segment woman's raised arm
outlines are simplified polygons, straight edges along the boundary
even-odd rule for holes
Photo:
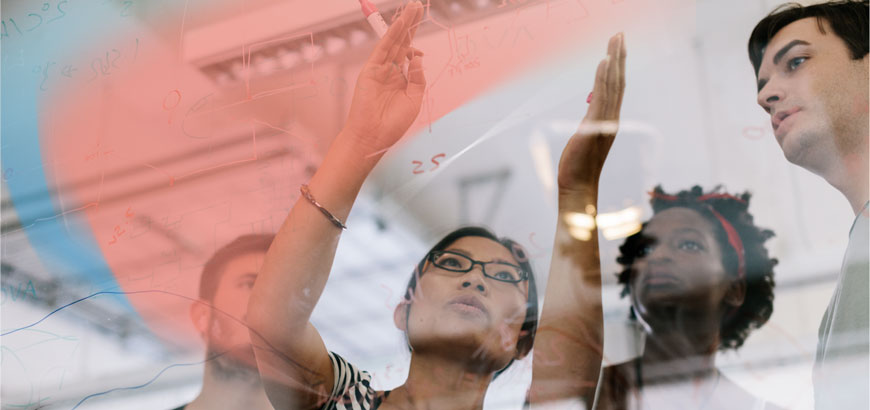
[[[532,405],[555,402],[584,400],[590,409],[598,380],[602,357],[603,319],[601,300],[601,281],[597,234],[595,227],[599,181],[604,162],[615,138],[625,85],[625,51],[623,34],[619,33],[609,40],[607,57],[598,65],[590,106],[578,130],[571,138],[562,153],[558,170],[559,211],[551,265],[540,323],[537,334],[533,366],[533,379],[530,398]],[[585,227],[587,232],[577,232]]]
[[[268,395],[274,406],[281,409],[307,409],[321,407],[333,388],[333,372],[328,353],[318,332],[309,322],[310,316],[322,292],[329,275],[342,229],[305,197],[301,197],[294,206],[279,230],[267,254],[250,299],[247,316],[259,370]],[[415,2],[406,6],[402,14],[378,43],[358,77],[347,123],[333,142],[323,162],[309,183],[310,193],[321,206],[340,221],[345,221],[364,181],[383,153],[404,135],[419,113],[426,84],[422,69],[422,53],[411,48],[410,44],[423,13],[422,4]],[[401,71],[409,58],[407,79]]]

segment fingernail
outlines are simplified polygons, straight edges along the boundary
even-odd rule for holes
[[[591,103],[593,96],[593,92],[590,92],[586,100],[587,104]]]

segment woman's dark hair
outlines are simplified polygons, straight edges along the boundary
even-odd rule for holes
[[[815,17],[821,33],[826,35],[822,22],[826,21],[837,36],[841,38],[850,51],[853,59],[860,59],[868,54],[868,0],[847,0],[843,1],[833,1],[807,6],[803,6],[797,3],[786,3],[776,8],[756,25],[749,39],[748,46],[749,57],[757,77],[765,51],[771,39],[784,27],[798,20],[810,17]]]
[[[443,250],[461,238],[470,236],[486,238],[499,243],[510,251],[521,267],[528,275],[528,294],[526,306],[526,312],[517,346],[517,352],[526,353],[532,348],[538,323],[538,304],[535,277],[526,251],[520,244],[508,238],[499,238],[489,230],[482,227],[470,226],[456,229],[445,236],[428,251],[418,264],[407,285],[404,299],[410,302],[417,283],[417,278],[423,273],[428,257],[431,252]]]
[[[695,186],[688,190],[681,191],[675,195],[666,194],[658,185],[654,190],[650,202],[655,214],[667,209],[676,207],[692,209],[708,220],[714,228],[714,235],[722,252],[722,263],[727,273],[737,276],[739,262],[737,252],[730,244],[727,233],[713,212],[714,210],[730,223],[740,238],[744,249],[746,281],[746,294],[743,302],[734,313],[726,316],[720,326],[720,350],[731,348],[735,349],[741,346],[750,332],[766,323],[773,311],[774,267],[778,261],[769,257],[763,243],[775,235],[771,230],[760,228],[754,225],[753,217],[748,211],[750,196],[749,192],[736,196],[719,193],[720,186],[705,194],[700,186]],[[634,264],[647,240],[643,234],[646,222],[641,231],[627,238],[619,248],[620,254],[617,260],[624,268],[618,275],[618,282],[624,285],[621,296],[626,296],[629,292],[629,282]]]

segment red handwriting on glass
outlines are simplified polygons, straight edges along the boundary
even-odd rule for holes
[[[468,57],[460,56],[458,62],[454,64],[450,64],[448,67],[448,73],[452,76],[458,74],[462,74],[463,69],[468,70],[480,67],[480,61],[478,57]]]
[[[530,255],[531,258],[536,258],[542,256],[543,256],[545,249],[538,245],[534,240],[535,233],[533,231],[529,236],[529,243],[536,249],[536,253],[534,255]]]
[[[211,137],[211,134],[201,136],[199,135],[194,135],[187,131],[186,126],[186,120],[193,114],[195,114],[201,111],[206,107],[209,102],[209,98],[214,94],[210,93],[200,98],[189,107],[182,119],[181,128],[182,132],[187,136],[191,138],[203,139]]]
[[[540,364],[544,366],[559,366],[565,363],[565,357],[558,345],[559,339],[563,337],[560,335],[550,338],[548,345],[547,347],[539,350],[537,349],[534,359],[535,365]]]
[[[172,120],[172,116],[176,107],[178,106],[181,100],[181,94],[178,89],[174,89],[169,92],[164,98],[162,106],[164,111],[169,111],[168,120],[168,124],[171,124]]]
[[[114,152],[114,150],[102,150],[101,147],[101,143],[98,143],[96,149],[91,153],[85,156],[85,162],[87,162],[100,157],[106,156]]]
[[[470,39],[469,35],[465,35],[456,37],[455,52],[457,61],[453,63],[448,64],[448,71],[451,76],[458,74],[462,74],[463,69],[468,70],[480,67],[480,59],[476,55],[477,47],[475,42]]]
[[[390,306],[390,302],[392,298],[393,294],[392,290],[387,286],[384,284],[380,284],[381,288],[385,289],[387,291],[388,295],[386,299],[385,300],[385,305],[390,312],[394,309]]]
[[[115,225],[113,232],[112,238],[109,242],[109,246],[114,244],[117,243],[118,238],[119,238],[127,231],[120,225]],[[131,221],[133,221],[135,214],[132,212],[131,207],[128,207],[125,213],[125,220],[123,225],[129,225]]]
[[[428,170],[421,169],[424,163],[420,161],[415,161],[417,160],[412,161],[412,165],[417,165],[413,170],[413,174],[421,174],[425,172],[430,172],[436,170],[440,165],[437,159],[446,157],[446,153],[441,153],[432,157],[430,160],[435,166]]]

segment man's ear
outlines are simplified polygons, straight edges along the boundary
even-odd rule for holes
[[[745,299],[747,287],[746,280],[742,279],[743,280],[738,280],[732,281],[724,297],[723,302],[727,305],[735,308],[739,308],[743,303]]]
[[[410,306],[410,302],[403,299],[396,307],[394,310],[394,323],[397,328],[398,329],[404,332],[407,332],[407,322]]]
[[[201,300],[197,300],[191,304],[189,311],[191,321],[199,334],[203,336],[203,339],[207,335],[212,309],[207,303]]]

